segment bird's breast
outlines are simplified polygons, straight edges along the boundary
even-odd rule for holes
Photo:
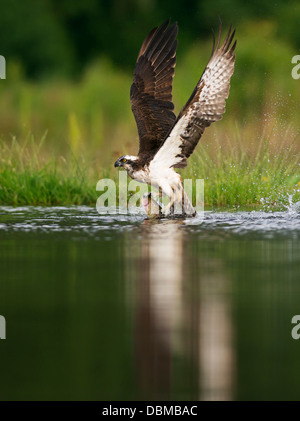
[[[140,169],[142,170],[134,171],[130,174],[129,175],[135,180],[144,183],[151,183],[151,180],[149,176],[149,171],[144,169]]]

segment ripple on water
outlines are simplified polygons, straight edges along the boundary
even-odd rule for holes
[[[79,232],[92,235],[105,231],[109,232],[116,231],[121,232],[141,226],[145,220],[145,215],[142,209],[134,214],[98,214],[95,208],[85,206],[57,207],[0,207],[0,231],[44,232]],[[260,233],[268,237],[278,234],[286,234],[300,237],[300,213],[295,208],[282,212],[205,212],[204,219],[200,217],[182,220],[160,220],[147,222],[158,225],[169,224],[177,225],[189,232],[199,233],[208,235],[213,234],[223,235],[229,233],[243,235],[250,233]]]

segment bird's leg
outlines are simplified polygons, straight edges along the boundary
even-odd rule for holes
[[[174,194],[174,198],[172,206],[170,208],[170,215],[174,215],[175,211],[175,196]]]
[[[183,215],[184,213],[184,194],[183,196],[184,190],[182,185],[180,182],[180,184],[176,186],[176,202],[177,206],[176,213],[179,215]]]
[[[163,194],[162,189],[160,186],[158,192],[159,190],[159,196],[160,200],[162,200]]]
[[[196,212],[189,198],[184,189],[182,184],[180,184],[175,186],[172,189],[172,196],[170,196],[170,201],[168,205],[166,206],[165,211],[164,210],[165,215],[169,214],[174,214],[174,208],[176,204],[176,208],[175,211],[177,215],[188,216],[196,216]],[[173,213],[172,213],[172,209],[173,209]]]
[[[163,194],[161,187],[160,186],[158,190],[159,194],[159,200],[161,204],[162,205],[160,208],[159,209],[159,216],[163,215],[162,214],[162,207],[163,206],[162,204],[162,200]]]
[[[183,210],[183,214],[187,216],[195,216],[197,215],[196,211],[193,206],[188,196],[183,187],[182,188],[182,198]]]
[[[169,215],[174,214],[175,195],[173,188],[171,188],[170,201],[165,207],[164,209],[164,213],[165,215]]]

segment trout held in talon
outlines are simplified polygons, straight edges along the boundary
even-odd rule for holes
[[[152,193],[150,192],[151,193],[147,193],[143,194],[142,200],[142,204],[146,213],[148,217],[153,218],[163,216],[163,209],[161,204],[156,201],[155,200]]]
[[[170,198],[170,202],[164,208],[164,215],[171,215],[175,206],[181,203],[184,196],[182,214],[194,216],[195,211],[183,188],[183,184],[180,174],[176,172],[174,168],[184,168],[187,164],[187,160],[196,147],[206,127],[221,119],[225,111],[225,102],[229,95],[230,81],[234,71],[236,42],[234,38],[235,32],[231,26],[222,44],[221,39],[222,25],[221,20],[217,43],[213,42],[212,54],[204,71],[187,103],[176,118],[172,98],[172,86],[175,70],[178,26],[176,22],[170,25],[169,19],[159,27],[152,30],[143,42],[136,62],[130,94],[131,107],[136,121],[139,137],[139,151],[137,156],[125,155],[119,158],[115,163],[115,167],[122,167],[127,171],[130,177],[140,182],[148,184],[157,189]]]

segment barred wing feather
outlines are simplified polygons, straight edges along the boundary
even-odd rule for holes
[[[221,119],[225,111],[225,102],[229,95],[230,81],[232,75],[234,71],[235,57],[234,51],[236,46],[236,41],[232,44],[235,32],[230,29],[222,45],[219,48],[222,28],[220,23],[219,37],[216,48],[213,47],[213,51],[210,59],[204,71],[191,96],[187,103],[180,113],[172,129],[164,142],[151,161],[150,168],[158,167],[162,166],[166,167],[182,168],[186,166],[188,157],[192,154],[204,131],[212,123]]]

